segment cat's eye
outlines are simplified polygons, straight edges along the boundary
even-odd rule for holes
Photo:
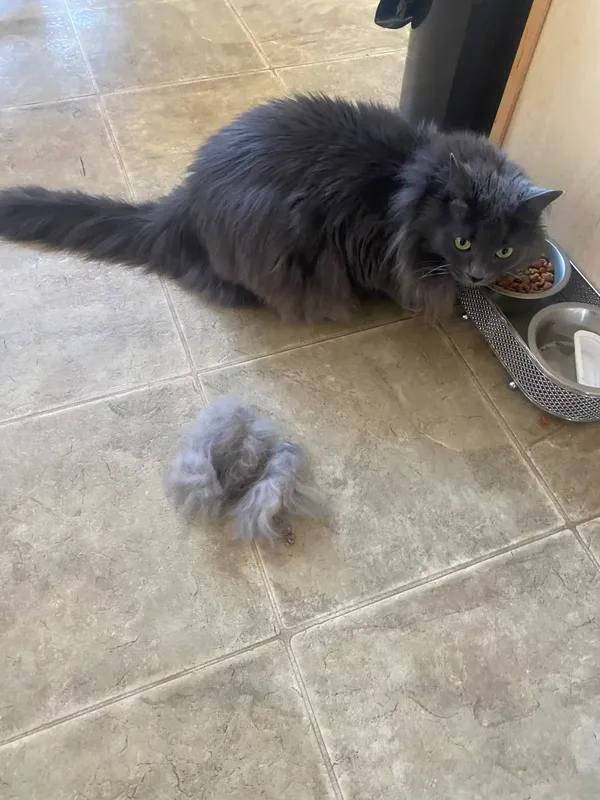
[[[471,249],[471,241],[462,237],[456,237],[454,240],[454,244],[456,248],[460,251],[466,251]]]
[[[497,250],[495,254],[497,258],[503,259],[507,259],[513,254],[514,250],[512,247],[504,247],[498,250]]]

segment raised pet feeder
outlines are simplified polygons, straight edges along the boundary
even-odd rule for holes
[[[599,333],[600,313],[581,314],[581,305],[600,307],[600,295],[568,258],[556,243],[547,238],[546,255],[553,264],[555,271],[555,283],[551,290],[533,295],[527,295],[488,288],[482,289],[472,288],[460,290],[459,298],[467,318],[473,321],[510,376],[509,386],[520,391],[540,409],[554,416],[575,422],[600,421],[600,388],[584,386],[573,379],[575,367],[574,345],[564,333],[569,324]],[[539,325],[536,319],[537,313],[545,324]]]

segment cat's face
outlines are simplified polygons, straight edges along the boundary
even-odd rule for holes
[[[466,286],[490,285],[501,275],[514,272],[529,265],[543,254],[543,230],[540,219],[544,209],[562,193],[557,190],[545,190],[533,186],[521,175],[517,181],[512,174],[505,176],[502,169],[490,175],[486,165],[485,174],[463,165],[459,166],[453,158],[452,178],[446,195],[441,199],[435,213],[437,220],[427,233],[428,245],[431,251],[443,259],[449,274],[459,283]],[[513,169],[509,161],[506,167]]]

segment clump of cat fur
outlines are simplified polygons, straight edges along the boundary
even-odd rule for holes
[[[320,518],[324,513],[324,499],[312,480],[302,446],[281,438],[273,425],[250,407],[233,398],[222,398],[200,413],[180,452],[176,456],[167,480],[167,489],[177,507],[186,518],[209,522],[232,517],[236,520],[237,536],[245,541],[284,538],[290,543],[294,541],[291,522],[294,517]]]

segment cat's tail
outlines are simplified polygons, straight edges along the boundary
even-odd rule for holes
[[[20,187],[0,191],[0,237],[16,242],[42,245],[55,249],[80,254],[90,259],[123,263],[152,269],[161,232],[164,236],[164,221],[161,226],[157,202],[136,205],[106,197],[98,197],[72,191],[51,191],[38,187]]]
[[[73,191],[51,191],[38,187],[20,187],[0,191],[0,237],[11,241],[44,246],[81,255],[88,259],[143,267],[146,271],[168,276],[226,306],[257,305],[261,302],[244,287],[222,279],[213,271],[205,248],[189,217],[188,202],[176,192],[155,202],[134,204],[101,196],[95,196]]]

